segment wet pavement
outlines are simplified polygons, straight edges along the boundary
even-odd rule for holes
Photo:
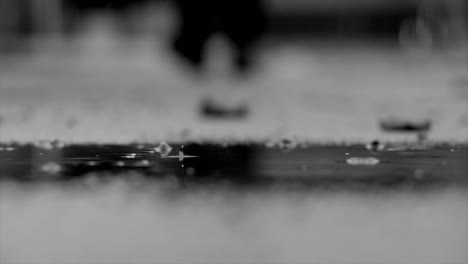
[[[175,142],[155,144],[100,145],[65,145],[57,141],[32,144],[0,144],[0,178],[4,180],[37,181],[63,181],[85,179],[91,175],[99,180],[114,178],[176,179],[181,184],[229,183],[254,186],[260,186],[278,183],[285,186],[302,186],[331,188],[356,186],[365,187],[419,186],[458,185],[466,186],[468,182],[468,146],[464,145],[401,143],[387,146],[381,143],[377,148],[367,145],[321,145],[282,140],[275,142],[256,143],[250,142],[189,142],[179,143]]]
[[[284,139],[265,142],[234,141],[137,143],[133,144],[68,144],[57,141],[40,141],[33,144],[0,144],[0,263],[7,263],[135,263],[222,263],[230,261],[238,263],[351,263],[466,263],[467,234],[468,146],[462,145],[409,142],[388,144],[376,141],[365,144],[318,144]]]
[[[0,55],[0,263],[91,263],[373,263],[467,263],[468,231],[468,113],[467,52],[410,53],[399,48],[397,43],[316,41],[267,40],[259,57],[259,70],[244,82],[232,82],[222,69],[222,53],[203,77],[197,78],[183,72],[165,50],[167,31],[134,39],[122,39],[106,30],[106,24],[97,24],[76,39],[31,39],[15,52]],[[207,95],[228,100],[227,104],[246,98],[249,114],[238,120],[208,120],[199,115],[200,103]],[[417,143],[415,131],[426,125],[412,125],[428,119],[431,131],[417,139],[430,142]],[[411,121],[410,125],[385,124],[389,117]]]
[[[224,71],[223,55],[213,54],[213,65],[209,65],[206,75],[197,78],[184,72],[167,52],[165,38],[157,40],[152,37],[131,40],[121,39],[99,30],[74,40],[34,41],[30,50],[0,56],[0,142],[14,141],[25,142],[56,139],[76,143],[108,143],[149,142],[161,140],[209,139],[264,140],[274,137],[296,138],[317,142],[363,142],[375,139],[384,140],[401,140],[414,139],[414,135],[388,133],[380,129],[379,122],[383,119],[394,116],[417,121],[429,119],[432,123],[429,140],[467,142],[468,128],[466,121],[468,101],[466,79],[468,70],[465,56],[444,54],[414,55],[401,51],[396,43],[319,41],[274,42],[261,48],[258,71],[244,82],[232,82]],[[208,95],[232,105],[245,100],[250,111],[246,118],[229,122],[207,119],[200,116],[200,103]],[[189,137],[182,138],[179,133],[190,130]]]
[[[303,144],[286,140],[273,143],[184,143],[116,145],[63,145],[58,142],[43,142],[33,145],[0,145],[0,262],[21,264],[56,263],[200,263],[405,263],[466,263],[468,239],[468,170],[467,166],[468,146],[443,144],[430,146],[412,145],[393,145],[374,148],[363,145],[329,145]]]

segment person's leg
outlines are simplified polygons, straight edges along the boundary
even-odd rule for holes
[[[234,51],[233,62],[234,66],[239,73],[245,73],[249,71],[252,66],[253,54],[258,40],[264,32],[266,25],[266,17],[264,8],[260,0],[239,0],[229,2],[223,10],[221,21],[221,29],[233,45]],[[242,19],[239,19],[239,14],[242,14]]]
[[[225,59],[219,64],[228,63],[230,67],[216,67],[216,69],[223,69],[228,70],[214,76],[217,81],[214,87],[216,90],[215,94],[221,94],[211,100],[206,100],[202,105],[202,112],[205,116],[225,119],[236,118],[245,118],[249,113],[251,102],[252,89],[247,89],[253,87],[252,80],[248,75],[251,71],[252,65],[252,55],[254,46],[264,29],[265,23],[265,17],[259,1],[251,0],[234,0],[230,1],[224,1],[222,6],[217,9],[218,13],[218,29],[223,37],[217,40],[228,40],[215,42],[214,49],[209,51],[218,58]],[[227,51],[231,51],[229,57]]]
[[[174,37],[172,44],[172,48],[176,53],[179,56],[195,68],[201,68],[203,61],[203,55],[205,46],[209,38],[212,34],[214,30],[214,18],[210,11],[207,1],[179,0],[175,0],[175,6],[178,12],[179,18],[179,22],[178,29]]]

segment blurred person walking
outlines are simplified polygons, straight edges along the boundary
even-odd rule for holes
[[[207,48],[213,48],[209,43],[212,38],[217,35],[224,37],[230,47],[231,52],[230,65],[238,77],[245,78],[247,73],[251,71],[253,62],[253,53],[256,45],[266,26],[266,17],[263,4],[260,0],[228,0],[224,1],[208,0],[173,0],[174,5],[178,14],[179,22],[178,27],[174,36],[171,47],[178,57],[182,58],[193,69],[199,74],[203,75],[204,67],[206,66]],[[202,103],[202,114],[208,117],[244,116],[247,112],[246,107],[239,106],[231,108],[222,105],[222,103],[216,103],[208,99]],[[218,78],[221,76],[210,76]]]

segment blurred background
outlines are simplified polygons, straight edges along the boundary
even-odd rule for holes
[[[174,53],[174,40],[183,26],[183,10],[176,5],[188,4],[203,13],[205,3],[251,3],[255,0],[114,0],[0,0],[0,263],[230,263],[468,263],[468,196],[466,187],[468,127],[468,5],[466,0],[265,0],[263,10],[265,24],[251,50],[232,60],[241,45],[218,33],[206,42],[204,64],[197,66],[196,53],[189,64],[180,51],[189,54],[196,45],[184,41]],[[240,36],[260,26],[249,23],[259,18],[246,8],[231,12],[230,30]],[[417,141],[414,133],[389,133],[378,125],[387,120],[401,130],[428,126],[428,139],[434,146]],[[279,181],[271,186],[230,186],[223,177],[241,181],[251,174],[265,181]],[[220,180],[192,186],[190,182],[200,175]],[[223,142],[217,146],[185,144],[198,139]],[[309,180],[317,185],[309,190],[300,183]],[[168,156],[162,154],[164,139],[175,149],[166,147]],[[241,72],[249,60],[253,64],[249,71]],[[217,104],[206,104],[208,98]]]
[[[30,141],[47,139],[106,142],[174,138],[181,133],[195,137],[261,138],[272,136],[293,136],[317,141],[362,140],[377,138],[395,139],[394,135],[383,134],[376,125],[380,119],[395,116],[413,120],[430,119],[436,124],[431,135],[433,139],[466,141],[468,135],[466,63],[467,53],[467,2],[462,0],[336,0],[332,1],[314,0],[272,0],[264,2],[267,26],[251,56],[255,58],[256,66],[248,78],[234,81],[227,62],[231,52],[228,41],[216,35],[207,43],[205,72],[197,76],[187,71],[186,66],[170,49],[171,40],[180,25],[180,18],[172,1],[154,0],[84,1],[72,0],[0,0],[0,140]],[[247,118],[239,122],[211,122],[201,117],[198,110],[201,99],[213,96],[224,103],[245,101],[250,110]],[[238,12],[239,22],[245,12]]]
[[[264,0],[270,22],[268,35],[278,37],[293,36],[301,38],[314,38],[326,36],[336,38],[344,37],[357,38],[373,38],[384,37],[388,39],[397,39],[408,30],[406,23],[422,19],[428,24],[425,30],[436,31],[436,27],[443,27],[452,34],[445,36],[433,36],[434,40],[439,37],[446,37],[451,39],[441,39],[437,41],[460,42],[463,34],[466,29],[467,3],[462,0],[399,0],[395,1],[383,0],[370,1],[364,0],[343,1],[339,0],[329,1],[315,0],[311,1],[299,0],[288,1],[282,0]],[[35,0],[1,0],[1,7],[2,17],[0,21],[0,27],[2,39],[2,45],[6,45],[19,38],[31,36],[67,36],[71,34],[81,33],[96,20],[108,20],[109,30],[116,31],[130,38],[132,33],[135,37],[143,35],[161,36],[163,30],[168,31],[169,24],[174,24],[174,10],[170,8],[171,0],[142,0],[92,1],[58,0],[49,1]]]
[[[460,34],[462,29],[466,30],[466,2],[461,0],[399,0],[395,1],[381,0],[374,1],[362,0],[344,1],[340,0],[328,1],[315,0],[311,1],[299,0],[288,1],[280,0],[270,0],[265,2],[271,22],[269,33],[276,36],[285,35],[299,35],[305,38],[325,35],[336,37],[341,37],[345,35],[355,37],[384,35],[388,38],[396,38],[407,20],[422,18],[432,19],[434,23],[441,23]],[[62,35],[83,31],[90,19],[96,16],[106,20],[113,16],[113,29],[122,33],[145,34],[155,35],[155,27],[159,26],[172,15],[166,6],[170,5],[170,0],[142,0],[92,1],[58,0],[49,1],[33,0],[1,0],[2,13],[1,26],[2,40],[4,44],[16,37],[22,37],[41,34],[52,35]]]

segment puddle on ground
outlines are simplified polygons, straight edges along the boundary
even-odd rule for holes
[[[317,145],[301,143],[289,144],[211,143],[179,143],[115,145],[68,145],[55,142],[30,145],[0,145],[0,263],[85,263],[254,263],[466,263],[468,259],[468,190],[466,182],[468,148],[464,146],[440,145],[419,149],[390,146],[377,152],[362,145]],[[371,157],[380,160],[377,164],[347,164],[348,159],[363,160]]]
[[[317,145],[304,143],[284,144],[280,140],[278,144],[268,142],[264,144],[256,143],[196,143],[192,142],[176,143],[113,145],[68,145],[58,142],[41,142],[37,144],[24,145],[6,144],[0,146],[0,175],[1,179],[30,180],[69,180],[78,179],[92,173],[104,177],[111,175],[124,175],[128,172],[135,172],[148,179],[160,179],[173,175],[182,181],[191,183],[220,181],[243,184],[263,184],[280,182],[284,184],[289,182],[313,185],[331,184],[334,186],[342,184],[363,184],[387,186],[393,185],[447,183],[466,184],[468,171],[468,147],[463,145],[457,146],[446,144],[432,145],[410,144],[390,145],[377,149],[370,148],[360,145]]]

